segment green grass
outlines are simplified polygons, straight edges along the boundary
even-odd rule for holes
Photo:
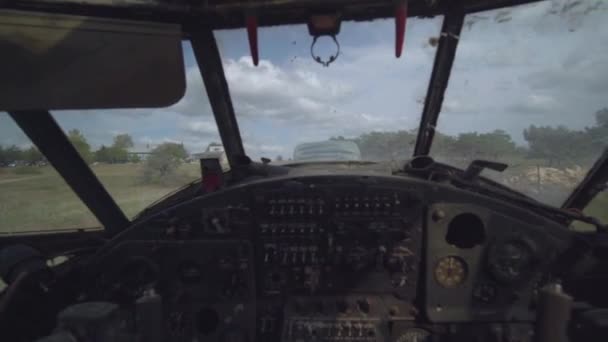
[[[604,223],[608,223],[608,192],[604,191],[596,196],[596,198],[589,204],[585,210],[586,214],[593,216],[599,219]]]
[[[0,234],[4,233],[94,227],[101,226],[97,220],[52,167],[8,168],[0,168]],[[173,179],[162,184],[142,184],[142,164],[121,164],[109,165],[101,164],[90,167],[128,217],[132,217],[148,205],[181,186],[199,177],[200,173],[198,164],[188,164],[182,165]],[[608,193],[601,193],[588,207],[585,212],[598,218],[604,222],[608,222]],[[523,161],[519,164],[513,163],[510,172],[517,174],[518,169],[529,167],[530,161]]]
[[[52,167],[48,166],[25,171],[18,168],[12,169],[6,168],[0,169],[0,233],[6,233],[92,227],[100,227],[99,223],[92,214]],[[197,178],[199,174],[198,164],[186,164],[181,166],[176,175],[171,181],[164,184],[143,184],[141,175],[143,164],[117,164],[115,165],[98,165],[90,167],[108,191],[128,217],[132,217],[148,205],[184,184]]]

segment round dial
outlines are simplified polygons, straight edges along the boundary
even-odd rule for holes
[[[527,278],[527,275],[533,270],[535,254],[533,245],[529,242],[522,239],[516,238],[505,241],[502,241],[495,244],[490,248],[488,258],[488,267],[493,276],[499,281],[506,283],[514,283]]]
[[[417,328],[410,328],[403,333],[397,340],[397,342],[426,342],[431,340],[431,333],[425,329]]]
[[[160,270],[158,265],[153,261],[145,257],[136,256],[126,259],[125,262],[116,269],[103,276],[101,283],[105,286],[109,286],[109,298],[115,298],[119,301],[126,300],[131,300],[140,297],[145,290],[155,287],[160,278]]]
[[[467,267],[465,262],[461,258],[454,256],[448,256],[439,260],[435,268],[434,273],[436,281],[442,286],[446,288],[454,288],[459,286],[466,280],[467,274]]]

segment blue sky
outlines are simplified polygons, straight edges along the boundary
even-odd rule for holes
[[[417,128],[435,52],[428,39],[438,36],[442,18],[423,19],[409,18],[404,53],[400,60],[394,57],[394,21],[387,20],[359,23],[344,23],[338,37],[343,52],[335,63],[326,69],[311,59],[309,49],[312,39],[304,25],[261,29],[259,33],[260,65],[254,68],[250,60],[245,30],[222,31],[216,33],[247,153],[254,157],[283,155],[289,157],[297,143],[324,139],[338,135],[353,137],[365,132]],[[524,144],[521,131],[529,125],[563,125],[573,128],[581,128],[593,124],[594,111],[608,106],[608,40],[607,5],[600,0],[600,8],[591,11],[598,0],[583,0],[570,11],[562,11],[567,0],[555,0],[509,10],[481,13],[467,18],[439,123],[439,131],[450,134],[471,131],[485,132],[500,128],[508,131],[519,144]],[[184,50],[188,89],[184,98],[170,108],[126,110],[53,112],[63,129],[77,128],[85,133],[94,148],[111,142],[116,133],[129,133],[134,137],[137,149],[145,149],[166,141],[183,142],[191,152],[201,151],[212,141],[219,140],[216,127],[190,47],[186,42]],[[0,144],[29,145],[28,141],[5,114],[0,114]],[[320,54],[332,51],[333,45],[320,42]]]

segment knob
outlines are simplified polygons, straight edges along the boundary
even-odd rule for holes
[[[366,313],[366,314],[370,312],[370,304],[368,300],[366,299],[361,299],[357,301],[357,303],[358,307],[361,312]]]

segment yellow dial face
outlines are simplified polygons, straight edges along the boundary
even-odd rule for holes
[[[454,256],[448,256],[439,260],[435,268],[434,273],[436,281],[442,286],[446,288],[454,288],[460,286],[465,280],[467,276],[467,267],[465,262],[461,258]]]

